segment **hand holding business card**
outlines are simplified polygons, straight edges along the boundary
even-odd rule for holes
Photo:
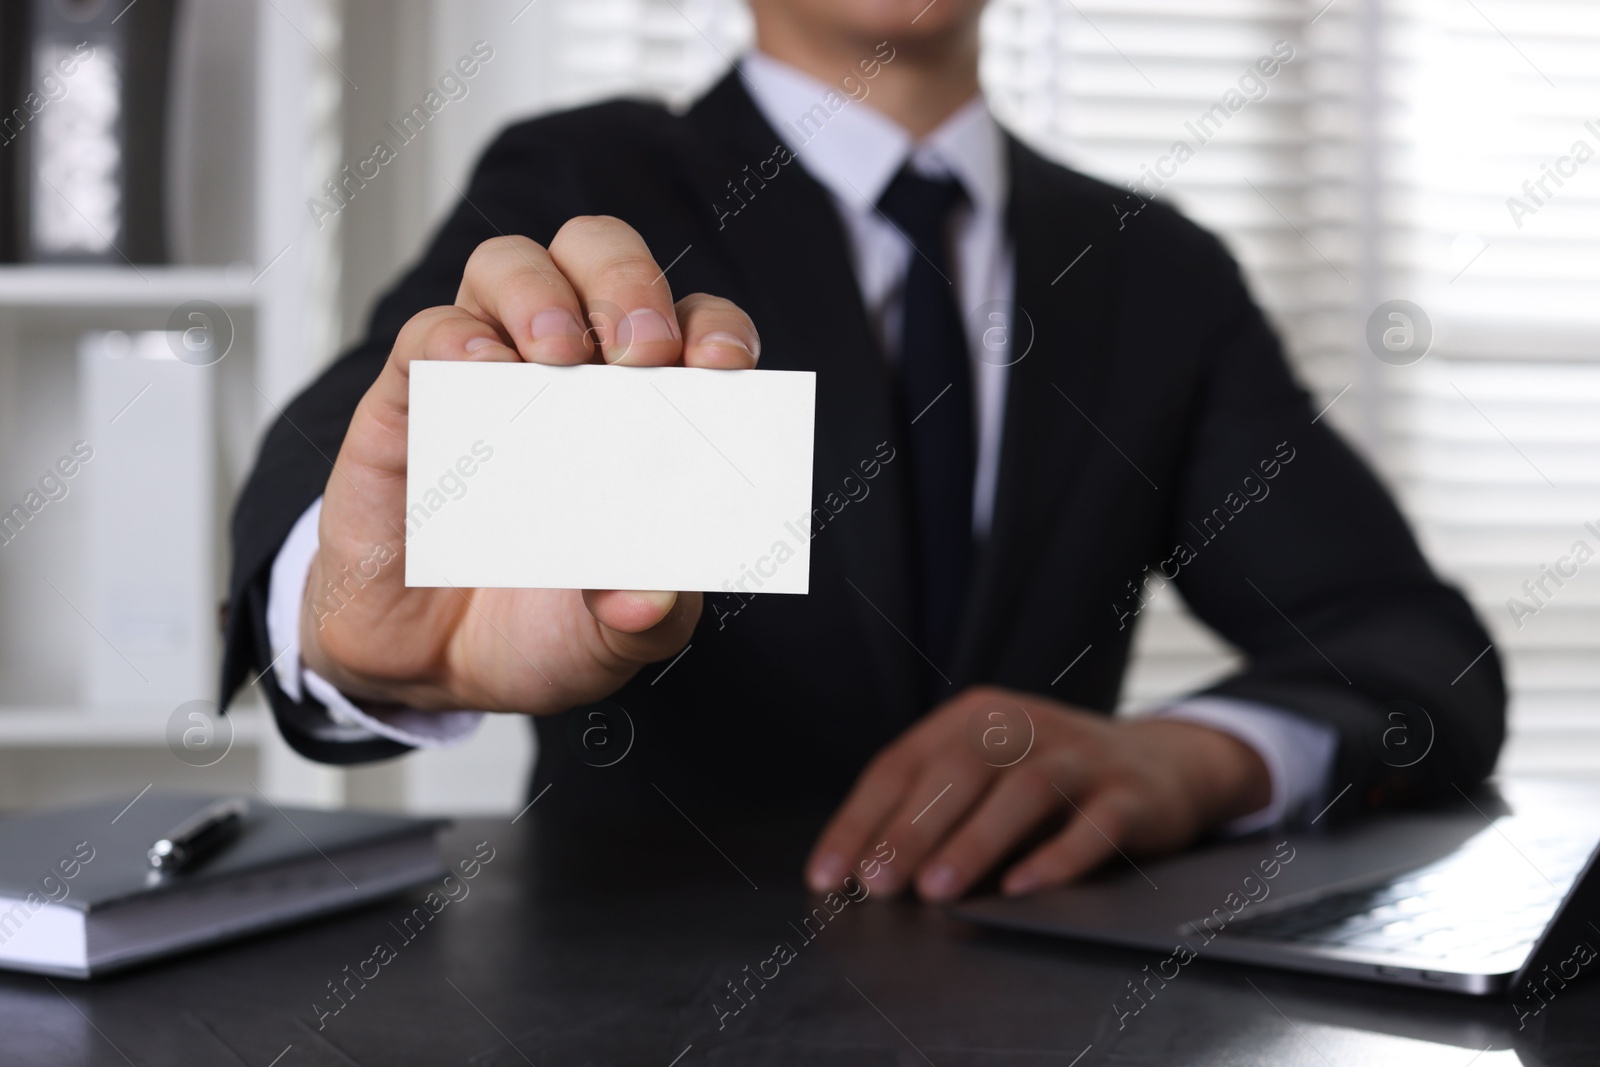
[[[593,216],[571,219],[546,247],[525,237],[491,237],[471,254],[452,305],[426,308],[406,321],[352,418],[326,484],[299,622],[300,660],[322,680],[352,699],[422,709],[476,709],[546,714],[605,698],[647,664],[670,660],[684,649],[703,609],[702,591],[751,574],[744,591],[806,589],[809,559],[784,524],[801,521],[810,506],[811,376],[754,371],[761,344],[752,320],[731,301],[698,292],[674,301],[668,272],[681,276],[697,251],[658,264],[640,235],[619,219]],[[370,374],[371,352],[351,356],[336,374]]]

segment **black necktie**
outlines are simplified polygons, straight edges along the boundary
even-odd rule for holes
[[[950,212],[966,199],[961,184],[953,178],[928,178],[915,173],[903,167],[884,194],[878,206],[913,246],[904,288],[903,327],[900,336],[898,378],[905,438],[908,444],[916,534],[916,558],[919,583],[918,645],[939,671],[948,674],[963,611],[972,559],[972,500],[976,462],[973,391],[963,319],[957,303],[950,245]],[[939,700],[951,695],[938,672],[924,670],[928,698]]]

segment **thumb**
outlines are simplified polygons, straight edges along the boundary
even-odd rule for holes
[[[700,592],[584,590],[584,604],[597,624],[598,632],[613,655],[637,665],[658,661],[677,654],[686,645],[701,614],[704,599]]]

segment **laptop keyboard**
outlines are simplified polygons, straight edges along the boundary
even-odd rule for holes
[[[1490,830],[1476,836],[1451,855],[1379,885],[1331,894],[1300,905],[1242,918],[1226,927],[1226,934],[1256,939],[1435,960],[1485,960],[1521,949],[1524,957],[1538,939],[1587,861],[1595,841],[1583,835],[1551,835],[1507,817],[1497,824],[1506,835]]]

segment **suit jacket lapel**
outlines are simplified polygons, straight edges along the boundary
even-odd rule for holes
[[[1011,630],[1031,569],[1081,480],[1084,458],[1102,443],[1094,426],[1110,368],[1117,258],[1113,206],[1087,203],[1051,165],[1013,138],[1008,138],[1011,190],[1006,219],[1016,248],[1014,329],[1022,331],[1025,354],[1010,369],[992,533],[980,555],[955,664],[939,665],[959,687],[990,677]],[[828,193],[793,159],[782,165],[772,162],[782,139],[768,126],[733,71],[694,106],[688,117],[697,141],[722,147],[714,156],[688,151],[721,252],[739,283],[739,298],[764,329],[763,367],[818,372],[814,502],[826,508],[830,493],[886,440],[902,455],[892,378],[861,301],[843,230]],[[872,483],[871,504],[853,505],[813,541],[814,557],[835,553],[858,602],[858,617],[889,705],[903,708],[915,692],[919,658],[904,637],[913,627],[914,584],[906,551],[910,520],[904,458],[888,464]]]
[[[763,332],[762,368],[816,371],[818,434],[814,454],[814,507],[826,508],[846,498],[841,483],[848,474],[862,481],[862,463],[876,461],[882,441],[896,449],[896,460],[883,464],[865,499],[845,505],[838,518],[813,533],[813,583],[829,574],[815,563],[835,552],[870,647],[889,714],[901,718],[916,686],[916,654],[894,628],[909,634],[912,625],[913,581],[907,556],[908,498],[890,371],[864,309],[841,223],[829,195],[781,145],[783,140],[765,121],[733,71],[696,104],[687,116],[699,142],[719,145],[725,150],[708,158],[702,151],[687,161],[704,191],[718,250],[728,258],[743,303]]]
[[[1033,561],[1037,560],[1083,474],[1083,460],[1100,442],[1093,423],[1103,395],[1112,354],[1114,281],[1118,265],[1111,204],[1096,215],[1097,205],[1085,203],[1046,161],[1008,136],[1011,182],[1007,219],[1016,249],[1013,342],[1025,352],[1009,370],[1000,466],[991,534],[979,561],[955,667],[958,685],[980,680],[991,673],[1014,624]]]

